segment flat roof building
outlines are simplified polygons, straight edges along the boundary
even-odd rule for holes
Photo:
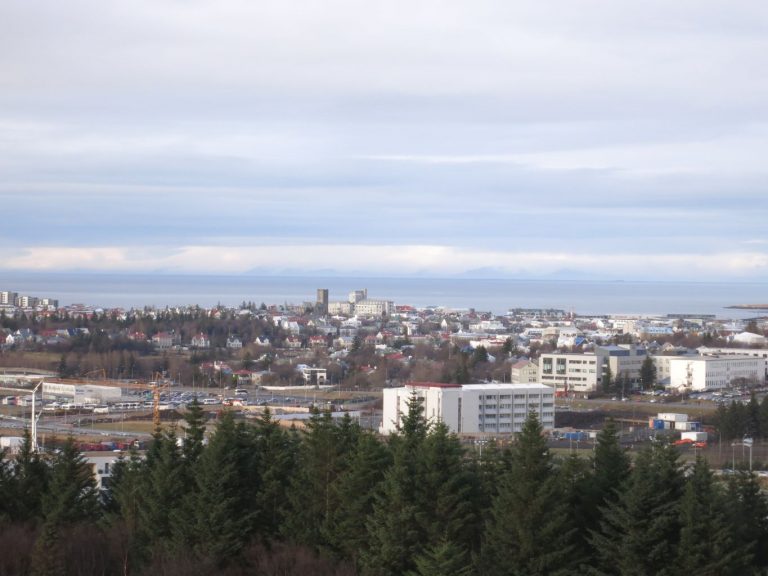
[[[460,385],[426,382],[412,382],[403,387],[384,389],[383,406],[383,416],[380,432],[385,435],[397,432],[408,412],[408,404],[413,394],[422,399],[425,419],[430,423],[444,422],[451,432],[459,434],[497,436],[520,432],[529,412],[535,412],[545,430],[554,428],[554,388],[537,383],[519,384],[493,383]]]

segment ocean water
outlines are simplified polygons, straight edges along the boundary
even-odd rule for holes
[[[244,301],[271,304],[298,303],[315,300],[317,288],[329,288],[331,300],[346,300],[350,291],[367,287],[370,298],[394,300],[396,304],[469,308],[502,314],[511,308],[558,308],[578,314],[714,314],[721,318],[746,318],[758,316],[760,312],[728,309],[728,305],[768,303],[768,283],[667,282],[544,280],[335,277],[270,277],[242,275],[103,274],[1,272],[0,290],[9,290],[40,297],[58,298],[62,305],[76,303],[104,307],[121,307],[166,306],[196,304],[203,306],[236,305]]]

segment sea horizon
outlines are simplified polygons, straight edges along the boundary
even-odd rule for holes
[[[511,308],[555,308],[581,315],[631,314],[644,315],[689,314],[713,314],[720,318],[744,319],[762,315],[760,310],[731,309],[727,306],[765,303],[768,299],[768,282],[751,281],[747,282],[544,278],[395,277],[367,275],[325,275],[199,274],[179,273],[4,271],[0,280],[0,290],[9,290],[34,296],[55,298],[64,306],[76,303],[105,308],[129,308],[197,305],[208,307],[216,305],[237,306],[244,301],[270,305],[295,304],[314,301],[317,288],[329,288],[331,301],[346,300],[349,292],[367,287],[370,298],[392,300],[398,305],[429,306],[486,311],[501,315]]]

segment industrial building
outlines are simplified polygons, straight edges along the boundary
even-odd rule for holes
[[[42,385],[42,395],[43,399],[76,404],[85,404],[89,403],[100,404],[104,404],[108,402],[117,402],[121,400],[122,392],[120,387],[97,385],[85,383],[66,383],[51,381],[44,381]]]
[[[554,388],[537,383],[521,384],[504,384],[496,383],[459,385],[427,382],[413,382],[403,387],[384,389],[383,402],[383,416],[380,432],[385,435],[395,433],[408,413],[408,402],[413,394],[422,399],[425,419],[429,422],[444,422],[452,433],[495,436],[520,432],[529,413],[534,412],[545,429],[554,429]]]

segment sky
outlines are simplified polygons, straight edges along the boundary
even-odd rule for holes
[[[768,281],[768,3],[761,1],[556,0],[350,1],[179,0],[3,0],[0,13],[0,271],[85,271],[227,274],[322,274],[392,276]]]

